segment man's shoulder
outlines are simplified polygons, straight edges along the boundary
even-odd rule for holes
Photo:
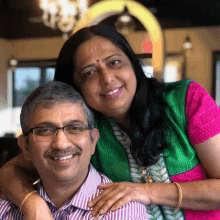
[[[117,210],[116,211],[107,213],[103,220],[107,219],[124,220],[146,220],[148,219],[147,210],[145,205],[138,202],[134,202],[132,201],[124,205]]]
[[[23,215],[20,212],[19,208],[14,204],[8,200],[4,198],[0,198],[0,220],[10,220],[8,219],[12,220],[14,219],[19,220],[23,219]]]
[[[113,182],[107,177],[107,176],[102,173],[99,172],[99,174],[101,178],[101,184],[105,184]]]
[[[98,180],[99,178],[100,183],[98,184],[104,184],[113,182],[106,176],[106,175],[100,172],[99,173],[91,163],[90,166],[90,172],[92,176],[97,178]]]
[[[107,219],[124,220],[144,220],[148,219],[147,214],[146,206],[143,204],[138,202],[134,202],[132,201],[128,203],[121,207],[117,210],[113,212],[106,213],[105,217],[103,216],[104,217],[103,220]],[[97,171],[95,169],[92,165],[91,168],[91,169],[96,172],[97,172],[96,174],[100,176],[101,180],[101,184],[105,184],[113,182],[105,175],[104,174]]]

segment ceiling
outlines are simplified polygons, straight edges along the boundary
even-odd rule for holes
[[[153,12],[163,28],[166,29],[173,28],[215,26],[220,26],[220,3],[216,3],[216,1],[212,0],[207,1],[203,0],[180,0],[176,1],[166,0],[137,0],[142,4]],[[42,22],[35,23],[29,22],[30,18],[41,17],[42,11],[38,5],[39,0],[0,0],[0,38],[11,39],[32,38],[47,37],[58,36],[62,36],[61,31],[57,30],[53,30],[50,28],[45,26]],[[116,16],[106,19],[107,20],[103,22],[111,26],[115,22]],[[91,6],[99,0],[90,0],[89,5]],[[141,30],[142,26],[137,24],[137,30]]]

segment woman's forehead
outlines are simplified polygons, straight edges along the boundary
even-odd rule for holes
[[[110,41],[110,40],[100,36],[96,36],[86,41],[82,44],[79,47],[76,52],[75,57],[75,61],[76,65],[79,65],[79,62],[87,61],[88,60],[96,57],[97,58],[104,58],[115,53],[118,53],[122,55],[125,55],[123,51],[117,46]]]

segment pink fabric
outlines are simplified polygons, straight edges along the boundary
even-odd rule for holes
[[[200,164],[198,165],[192,169],[188,171],[177,175],[171,176],[172,183],[173,182],[185,182],[192,181],[205,180],[206,178],[206,177],[202,168]]]
[[[202,86],[195,82],[191,82],[189,86],[187,91],[186,104],[186,115],[188,123],[188,128],[189,138],[191,142],[192,145],[195,145],[205,141],[219,133],[220,133],[220,110],[219,108],[213,99]]]
[[[185,182],[192,181],[205,180],[206,178],[203,170],[200,164],[194,168],[184,173],[179,174],[171,177],[172,182]],[[205,211],[197,210],[183,209],[183,210],[185,217],[186,220],[205,220],[210,219],[210,213],[212,217],[212,219],[218,220],[216,219],[220,219],[220,210],[215,210]]]
[[[79,220],[82,216],[82,220],[89,220],[94,219],[90,214],[90,208],[86,205],[89,201],[100,193],[100,191],[97,187],[101,184],[104,184],[112,182],[104,174],[98,173],[91,164],[89,173],[85,181],[78,191],[71,200],[67,201],[61,208],[57,209],[53,202],[50,199],[40,182],[38,183],[37,188],[40,195],[47,203],[49,208],[53,215],[53,220],[62,220],[66,219],[71,220]],[[147,213],[145,205],[140,203],[131,201],[123,206],[117,210],[113,212],[108,212],[100,217],[99,219],[106,220],[136,220],[134,219],[143,220],[148,220]],[[23,220],[23,216],[20,211],[19,208],[9,201],[7,200],[0,199],[0,220]]]

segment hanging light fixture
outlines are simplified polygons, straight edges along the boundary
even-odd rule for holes
[[[184,60],[183,64],[182,77],[184,79],[186,79],[187,74],[188,70],[188,60],[190,56],[191,52],[193,48],[193,46],[189,35],[187,35],[183,43],[183,50]]]
[[[13,56],[12,55],[8,62],[9,67],[11,71],[15,71],[16,68],[18,64],[18,60]]]
[[[185,51],[186,55],[189,55],[191,50],[192,50],[192,44],[191,40],[189,36],[186,36],[186,37],[183,43],[183,50]]]
[[[128,9],[126,5],[124,9],[124,10],[118,15],[117,20],[115,23],[115,27],[117,31],[123,34],[127,34],[131,32],[132,31],[134,31],[136,26],[134,20],[130,14]]]
[[[63,33],[63,37],[66,38],[68,37],[68,32],[72,31],[78,21],[78,20],[83,19],[84,16],[88,10],[87,0],[74,0],[76,1],[70,0],[40,0],[40,7],[43,11],[43,15],[42,17],[45,25],[54,29],[58,27]]]

